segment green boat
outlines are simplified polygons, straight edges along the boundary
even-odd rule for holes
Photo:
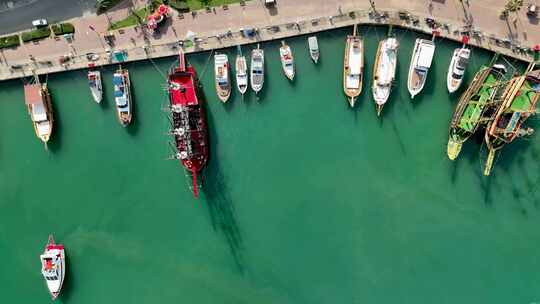
[[[483,118],[485,112],[489,107],[497,93],[500,81],[506,72],[505,66],[500,64],[489,66],[483,66],[476,74],[473,80],[467,89],[462,95],[457,105],[452,118],[449,130],[449,138],[447,148],[447,154],[450,160],[455,160],[460,153],[463,143],[471,136],[475,133]]]
[[[531,71],[535,64],[533,64],[524,75],[512,79],[503,96],[503,101],[496,114],[495,118],[487,126],[484,138],[489,151],[484,172],[484,176],[490,174],[496,152],[515,139],[519,137],[531,135],[534,131],[532,128],[527,128],[523,127],[523,123],[532,115],[536,114],[536,105],[540,96],[540,69]]]

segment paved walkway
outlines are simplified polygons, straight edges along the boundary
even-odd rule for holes
[[[73,42],[69,43],[63,38],[50,38],[34,43],[25,44],[18,48],[3,50],[0,54],[0,80],[17,78],[30,74],[34,71],[39,74],[56,72],[87,67],[89,63],[85,54],[91,52],[100,54],[100,59],[94,63],[98,65],[115,63],[115,59],[110,56],[111,51],[125,50],[129,61],[175,55],[179,40],[184,40],[188,31],[193,31],[200,40],[192,47],[186,48],[188,52],[220,48],[238,44],[251,43],[352,25],[356,23],[369,24],[392,24],[428,33],[432,31],[425,22],[425,18],[430,16],[445,26],[440,29],[441,35],[450,39],[459,40],[466,24],[471,24],[476,34],[471,44],[525,60],[530,60],[527,54],[521,52],[518,46],[530,46],[540,43],[540,27],[538,23],[530,22],[523,9],[518,15],[512,15],[509,22],[499,19],[498,15],[504,4],[505,0],[475,0],[469,6],[456,0],[421,1],[417,0],[375,0],[375,11],[388,17],[376,18],[368,1],[348,0],[279,0],[277,8],[268,10],[259,0],[250,1],[244,6],[237,4],[231,5],[226,9],[220,7],[210,11],[199,11],[194,14],[178,15],[175,11],[159,35],[153,36],[141,27],[129,28],[114,32],[115,44],[112,50],[105,43],[103,36],[110,23],[128,16],[130,9],[144,4],[143,0],[124,1],[119,7],[106,14],[98,16],[91,16],[69,20],[76,26],[76,32]],[[252,38],[243,37],[239,31],[242,28],[259,28],[259,34]],[[398,11],[407,11],[420,22],[416,23],[399,18]],[[59,56],[68,56],[72,59],[65,64],[59,64]],[[509,39],[506,43],[499,39]]]

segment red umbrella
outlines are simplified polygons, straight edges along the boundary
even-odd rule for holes
[[[462,43],[464,44],[468,44],[470,39],[471,38],[467,35],[464,35],[462,38]]]
[[[538,52],[539,50],[540,52],[540,44],[538,44],[534,46],[533,49],[533,50]]]

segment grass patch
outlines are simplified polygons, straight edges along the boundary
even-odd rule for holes
[[[126,18],[113,23],[109,28],[109,30],[115,30],[140,24],[145,24],[147,16],[153,12],[160,4],[165,4],[182,13],[188,12],[191,10],[196,10],[204,8],[208,6],[221,6],[227,4],[237,3],[242,0],[152,0],[148,6],[134,11]]]
[[[116,30],[122,28],[133,26],[140,24],[144,24],[145,22],[146,17],[151,13],[151,10],[145,7],[135,11],[133,11],[131,15],[124,19],[119,21],[112,24],[111,25],[109,29],[112,30]]]
[[[24,32],[21,34],[21,38],[23,42],[28,42],[43,39],[48,37],[51,35],[51,31],[49,27],[43,27],[30,31]]]
[[[6,48],[15,47],[20,45],[20,40],[18,35],[12,35],[10,36],[0,37],[0,49]]]
[[[207,6],[212,7],[221,6],[227,4],[239,3],[241,1],[239,0],[186,0],[187,5],[188,5],[190,10],[198,10],[207,7]]]
[[[121,2],[123,0],[98,0],[96,4],[97,12],[97,14],[101,14],[107,11],[115,6]]]
[[[61,23],[59,24],[55,24],[51,26],[53,32],[55,36],[58,36],[66,34],[73,34],[75,31],[74,26],[70,23]]]

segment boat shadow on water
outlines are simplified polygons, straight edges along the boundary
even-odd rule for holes
[[[203,181],[204,196],[208,210],[210,220],[214,231],[221,233],[227,242],[235,264],[240,273],[244,273],[244,264],[242,256],[243,247],[241,234],[236,219],[233,201],[229,192],[226,179],[221,170],[218,160],[217,153],[218,139],[214,128],[213,119],[210,111],[206,111],[206,115],[209,128],[210,152],[209,161],[203,175],[204,183]]]
[[[62,304],[62,302],[66,302],[66,303],[70,301],[74,290],[75,290],[74,286],[76,282],[77,278],[74,274],[71,268],[70,261],[69,253],[68,251],[65,257],[66,269],[65,279],[63,283],[61,292],[59,296],[59,298]]]
[[[49,141],[46,145],[46,150],[52,153],[55,154],[61,152],[63,133],[61,116],[58,110],[58,105],[54,103],[54,97],[53,92],[51,92],[52,100],[51,104],[53,116],[53,127],[52,134]]]
[[[134,136],[138,134],[140,129],[140,117],[141,117],[138,112],[138,107],[137,102],[136,93],[132,86],[131,90],[131,94],[132,120],[130,124],[126,126],[126,130],[128,134]]]

